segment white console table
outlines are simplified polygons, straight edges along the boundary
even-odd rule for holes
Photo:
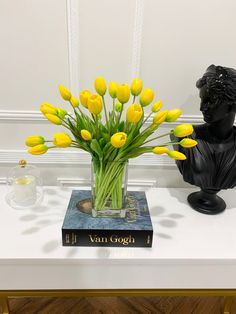
[[[18,210],[10,207],[5,203],[6,186],[1,186],[0,192],[0,296],[4,313],[8,313],[6,297],[11,296],[28,296],[61,295],[65,296],[82,295],[210,295],[233,296],[236,292],[236,194],[234,189],[218,193],[225,199],[228,208],[221,214],[214,216],[203,215],[191,209],[186,202],[186,197],[194,189],[158,188],[146,190],[147,199],[152,217],[154,231],[153,248],[63,247],[61,243],[61,228],[71,192],[71,188],[45,187],[45,196],[42,205],[37,208]],[[229,313],[229,301],[225,308],[225,313]]]

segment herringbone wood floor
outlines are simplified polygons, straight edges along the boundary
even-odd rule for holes
[[[148,313],[153,314],[222,314],[223,298],[219,297],[104,297],[70,298],[53,298],[9,298],[11,314],[144,314]],[[232,314],[236,314],[236,298],[235,298],[232,305]]]

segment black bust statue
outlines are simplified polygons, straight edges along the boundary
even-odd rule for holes
[[[183,161],[177,161],[177,165],[185,181],[197,186],[201,188],[201,191],[193,193],[188,196],[188,201],[192,207],[200,212],[208,214],[216,214],[222,212],[226,207],[224,200],[215,194],[222,189],[233,189],[236,185],[236,129],[234,126],[236,107],[236,71],[235,69],[211,65],[206,71],[202,78],[197,81],[196,85],[200,92],[201,103],[200,108],[206,123],[194,126],[194,133],[189,137],[198,141],[198,145],[190,149],[186,149],[179,146],[177,149],[186,155],[187,159]]]

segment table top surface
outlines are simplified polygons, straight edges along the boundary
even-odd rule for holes
[[[62,247],[62,241],[61,228],[71,193],[72,188],[58,187],[44,187],[44,200],[40,206],[29,209],[13,209],[5,201],[7,186],[0,186],[0,264],[25,263],[32,261],[43,263],[97,263],[106,261],[110,263],[114,262],[149,263],[208,263],[236,263],[236,203],[235,190],[220,191],[219,195],[227,202],[227,208],[223,213],[213,216],[201,214],[191,209],[186,200],[188,194],[197,189],[175,188],[153,188],[145,190],[153,223],[154,235],[152,248],[136,248],[120,247],[116,248],[106,247]]]

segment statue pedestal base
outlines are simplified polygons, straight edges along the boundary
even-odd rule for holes
[[[224,211],[226,207],[226,204],[222,198],[216,195],[219,191],[220,190],[215,190],[205,189],[198,192],[191,193],[188,197],[188,201],[191,207],[197,211],[205,214],[212,215],[218,214]]]

